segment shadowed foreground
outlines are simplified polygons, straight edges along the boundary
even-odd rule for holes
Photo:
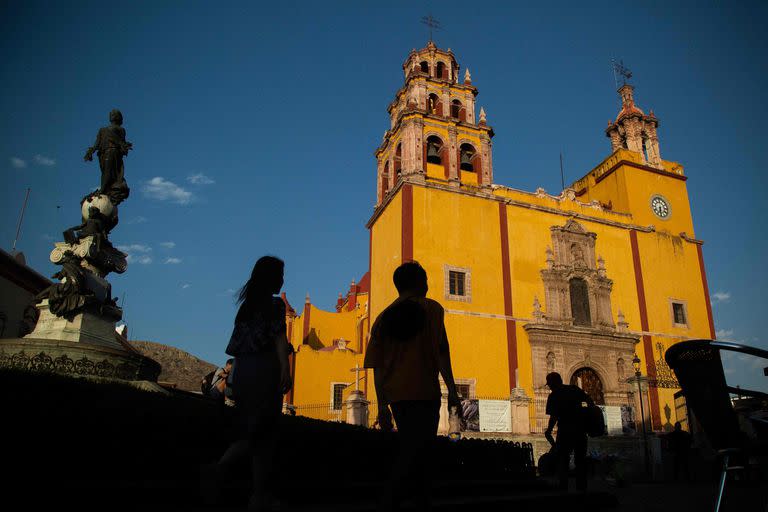
[[[4,502],[23,500],[26,510],[50,509],[148,510],[240,510],[250,494],[245,466],[241,478],[232,481],[219,507],[204,507],[198,498],[198,467],[219,457],[232,436],[230,410],[223,411],[209,400],[179,391],[169,396],[139,390],[128,385],[4,370],[0,372],[4,416],[2,424],[3,458],[14,470],[3,480]],[[281,418],[275,489],[284,510],[374,511],[380,483],[387,473],[395,436],[348,425],[287,416]],[[614,490],[596,483],[587,495],[557,493],[535,475],[528,449],[513,444],[482,440],[464,440],[454,443],[439,437],[434,506],[438,510],[495,510],[512,507],[516,510],[657,510],[647,493],[621,490],[618,504]],[[685,488],[686,503],[709,503],[708,488]],[[667,504],[681,493],[670,487],[652,486],[646,490],[668,496]]]

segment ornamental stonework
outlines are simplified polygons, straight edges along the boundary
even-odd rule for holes
[[[575,379],[581,382],[582,376],[588,376],[591,383],[599,388],[599,401],[606,405],[631,405],[629,386],[626,382],[627,374],[627,362],[632,360],[638,337],[627,332],[627,326],[622,314],[616,323],[612,316],[611,296],[613,281],[609,278],[605,260],[595,253],[597,234],[588,231],[572,218],[565,225],[551,227],[551,246],[546,248],[541,275],[545,293],[544,308],[536,297],[533,306],[533,321],[525,325],[531,347],[535,410],[534,414],[536,426],[546,425],[547,417],[544,409],[549,392],[545,379],[548,372],[559,372],[566,384]]]

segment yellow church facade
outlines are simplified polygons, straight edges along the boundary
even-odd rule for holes
[[[442,303],[456,380],[466,398],[503,398],[512,401],[513,429],[516,433],[540,432],[547,421],[543,408],[548,391],[543,380],[548,372],[558,371],[565,381],[582,386],[599,404],[636,406],[638,397],[632,361],[638,355],[648,388],[642,393],[654,430],[676,422],[673,393],[680,390],[662,355],[671,344],[690,338],[715,338],[701,242],[695,236],[683,166],[661,158],[655,114],[643,112],[634,102],[633,87],[625,84],[619,91],[623,108],[605,130],[612,152],[598,165],[558,195],[516,190],[493,182],[492,129],[483,110],[475,111],[476,91],[468,71],[459,82],[459,66],[452,52],[430,45],[411,52],[403,65],[404,83],[389,106],[390,126],[376,152],[376,209],[367,224],[370,234],[369,271],[339,300],[335,313],[315,309],[308,297],[300,314],[288,308],[288,332],[296,351],[292,361],[296,388],[287,399],[301,414],[329,407],[336,412],[351,390],[359,389],[369,401],[375,401],[371,376],[360,370],[372,321],[396,296],[391,274],[404,261],[416,260],[427,270],[430,297]]]

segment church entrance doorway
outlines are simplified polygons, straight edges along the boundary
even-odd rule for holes
[[[593,400],[596,405],[604,405],[605,403],[602,381],[596,372],[592,368],[584,367],[575,371],[570,380],[570,385],[575,385],[582,389]]]

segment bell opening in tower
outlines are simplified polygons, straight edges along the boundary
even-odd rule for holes
[[[427,163],[438,164],[442,163],[441,153],[442,145],[442,141],[438,137],[434,136],[427,137]]]

